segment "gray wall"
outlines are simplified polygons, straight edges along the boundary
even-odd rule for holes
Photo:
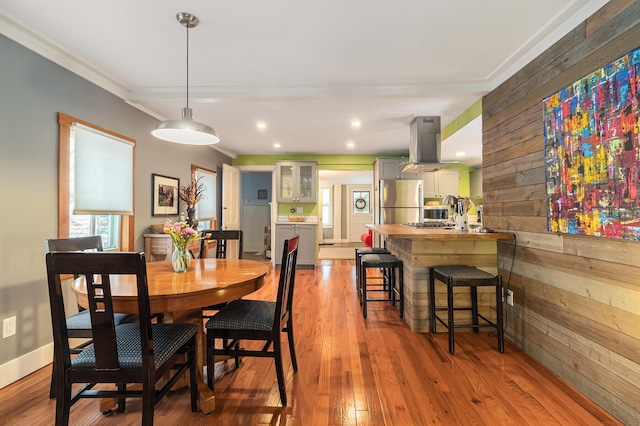
[[[164,223],[164,218],[151,216],[151,172],[179,178],[183,182],[190,178],[191,164],[218,171],[218,182],[221,186],[222,163],[230,164],[230,158],[209,147],[194,147],[163,142],[151,137],[150,132],[157,123],[156,119],[128,105],[121,99],[0,35],[0,175],[4,194],[1,201],[0,216],[2,225],[0,245],[0,319],[17,316],[17,335],[0,341],[0,365],[52,342],[50,316],[44,264],[44,239],[57,237],[57,188],[58,140],[57,112],[64,113],[137,140],[135,167],[135,250],[144,250],[143,236],[151,223]]]

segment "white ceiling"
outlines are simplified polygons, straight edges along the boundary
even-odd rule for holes
[[[392,0],[328,0],[317,2],[290,0],[213,2],[202,0],[183,2],[168,0],[113,0],[101,2],[81,0],[0,0],[0,32],[97,84],[159,119],[179,118],[186,101],[186,29],[175,20],[176,12],[189,12],[200,18],[200,25],[189,31],[190,54],[189,89],[194,119],[216,128],[222,141],[215,148],[230,154],[316,153],[321,154],[393,154],[408,152],[409,124],[413,116],[441,115],[443,127],[604,4],[607,0],[448,0],[444,1]],[[477,165],[481,162],[481,120],[477,120],[442,143],[442,160]],[[356,130],[349,125],[355,118],[363,124]],[[259,120],[267,124],[266,131],[255,128]],[[466,151],[467,157],[455,157],[455,151]],[[346,147],[347,141],[356,144],[352,150]]]

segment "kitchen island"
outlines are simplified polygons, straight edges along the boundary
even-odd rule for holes
[[[514,234],[501,232],[487,233],[476,233],[472,231],[460,231],[442,228],[414,228],[403,225],[376,225],[370,224],[366,226],[375,233],[384,237],[386,241],[386,248],[404,262],[404,318],[413,332],[429,332],[429,303],[428,284],[430,267],[442,265],[470,265],[494,274],[498,274],[497,261],[497,248],[498,240],[514,240]],[[489,318],[495,319],[495,294],[492,288],[478,288],[478,311]],[[468,287],[455,290],[456,306],[469,306]],[[436,283],[436,302],[438,306],[446,305],[446,286]],[[469,313],[460,312],[461,318]],[[507,277],[503,277],[505,288]]]

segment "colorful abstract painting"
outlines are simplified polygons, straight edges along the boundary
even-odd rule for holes
[[[638,193],[640,186],[639,174],[640,162],[639,122],[640,116],[640,47],[626,55],[551,95],[543,100],[548,231],[640,241],[640,200]]]

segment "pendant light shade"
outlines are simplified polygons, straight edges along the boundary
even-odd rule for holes
[[[189,85],[188,81],[189,61],[189,29],[197,26],[199,21],[194,15],[182,12],[176,15],[179,23],[187,28],[187,86],[186,107],[182,109],[182,119],[168,120],[160,122],[152,132],[152,135],[160,139],[176,143],[196,145],[211,145],[219,142],[219,137],[216,131],[211,127],[207,125],[193,120],[192,115],[192,111],[189,107]]]
[[[152,135],[160,139],[176,143],[199,145],[208,145],[218,143],[220,139],[214,129],[207,125],[193,120],[191,108],[186,107],[182,109],[182,118],[174,120],[167,120],[160,122],[152,132]]]

